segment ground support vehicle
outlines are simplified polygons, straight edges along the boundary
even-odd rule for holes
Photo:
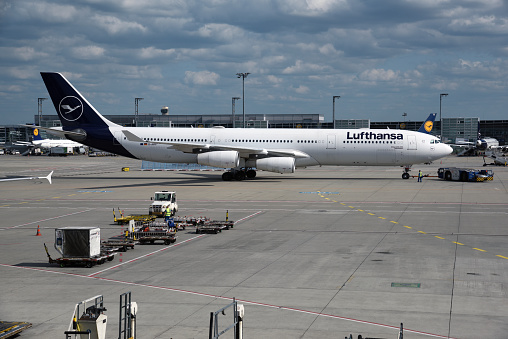
[[[168,227],[168,224],[164,222],[156,222],[152,221],[147,223],[137,223],[133,231],[129,232],[128,236],[130,240],[136,241],[141,244],[145,244],[148,243],[153,244],[157,241],[161,241],[165,244],[168,245],[176,242],[177,237],[174,228]]]
[[[175,228],[179,231],[184,230],[188,227],[192,227],[196,225],[188,222],[182,221],[174,221]]]
[[[450,167],[445,168],[438,168],[438,177],[445,180],[450,180],[468,182],[477,181],[475,182],[489,181],[493,180],[493,176],[494,174],[492,170],[481,170],[462,168]]]
[[[120,217],[116,218],[115,210],[113,208],[114,222],[120,225],[121,224],[125,224],[129,223],[130,220],[146,222],[151,221],[156,219],[156,215],[142,214],[133,214],[126,216],[123,215],[123,212],[120,212],[120,208],[119,211]]]
[[[211,219],[202,216],[198,217],[194,217],[188,216],[190,217],[184,216],[180,216],[176,217],[176,215],[173,219],[175,223],[176,224],[183,223],[190,226],[195,226],[199,224],[202,224],[207,221]]]
[[[135,244],[133,240],[128,239],[124,241],[119,240],[109,239],[109,240],[102,242],[101,245],[104,251],[117,252],[126,252],[130,247],[130,249],[134,249]]]
[[[211,233],[216,234],[222,232],[222,230],[226,228],[225,226],[216,224],[211,224],[205,225],[201,224],[196,226],[196,234],[205,233]]]
[[[16,322],[0,321],[0,339],[4,339],[12,337],[18,337],[17,335],[26,329],[32,327],[32,324],[27,322]]]
[[[60,267],[71,266],[84,266],[88,268],[105,263],[107,261],[113,261],[115,254],[111,252],[102,252],[98,255],[91,257],[62,257],[54,259],[50,256],[49,252],[45,243],[44,245],[50,264],[57,263]]]
[[[163,190],[163,191],[154,192],[154,196],[150,199],[153,201],[149,208],[149,214],[158,217],[164,217],[168,208],[171,212],[171,215],[174,216],[178,210],[177,198],[176,197],[176,192]]]
[[[59,147],[51,147],[49,153],[50,156],[64,156],[71,155],[73,154],[73,150],[72,147],[63,147],[57,146]]]
[[[234,221],[224,221],[212,220],[208,220],[203,223],[204,226],[210,226],[215,225],[224,227],[224,229],[229,230],[230,228],[234,228]]]

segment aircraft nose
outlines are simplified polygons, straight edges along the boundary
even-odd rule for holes
[[[453,148],[451,146],[444,144],[441,145],[444,146],[442,150],[444,155],[447,155],[452,153],[453,152]]]

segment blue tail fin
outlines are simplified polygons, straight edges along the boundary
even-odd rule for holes
[[[43,139],[40,134],[40,130],[38,128],[34,128],[33,131],[33,139],[34,141],[39,140],[43,140]]]
[[[434,123],[437,113],[431,113],[427,119],[424,122],[419,129],[418,132],[429,134],[431,134],[431,132],[433,128]]]
[[[73,86],[65,77],[59,73],[40,72],[46,86],[62,125],[62,132],[68,139],[73,140],[88,146],[128,157],[136,158],[120,144],[119,140],[115,138],[110,130],[110,127],[121,127],[102,116]]]
[[[87,129],[88,128],[98,128],[116,125],[104,118],[60,73],[41,72],[41,75],[54,105],[56,111],[61,121],[64,130],[71,130],[79,128]]]

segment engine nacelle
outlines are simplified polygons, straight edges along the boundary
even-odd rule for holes
[[[271,157],[269,158],[258,159],[256,162],[256,167],[258,170],[262,170],[279,173],[294,173],[295,169],[295,159],[291,157]]]
[[[238,167],[240,158],[238,151],[213,151],[211,152],[202,153],[197,155],[197,160],[198,164],[207,166],[223,168],[233,168]]]

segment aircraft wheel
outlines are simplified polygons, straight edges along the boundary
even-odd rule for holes
[[[251,169],[251,170],[246,171],[246,177],[249,179],[255,178],[256,176],[256,171]]]
[[[246,175],[244,171],[238,171],[234,174],[234,178],[239,181],[241,181],[245,179],[246,177]]]
[[[228,172],[224,172],[222,175],[222,180],[225,181],[231,181],[233,179],[233,175],[229,170]]]
[[[402,175],[402,179],[409,179],[410,176],[409,173],[403,173]]]

